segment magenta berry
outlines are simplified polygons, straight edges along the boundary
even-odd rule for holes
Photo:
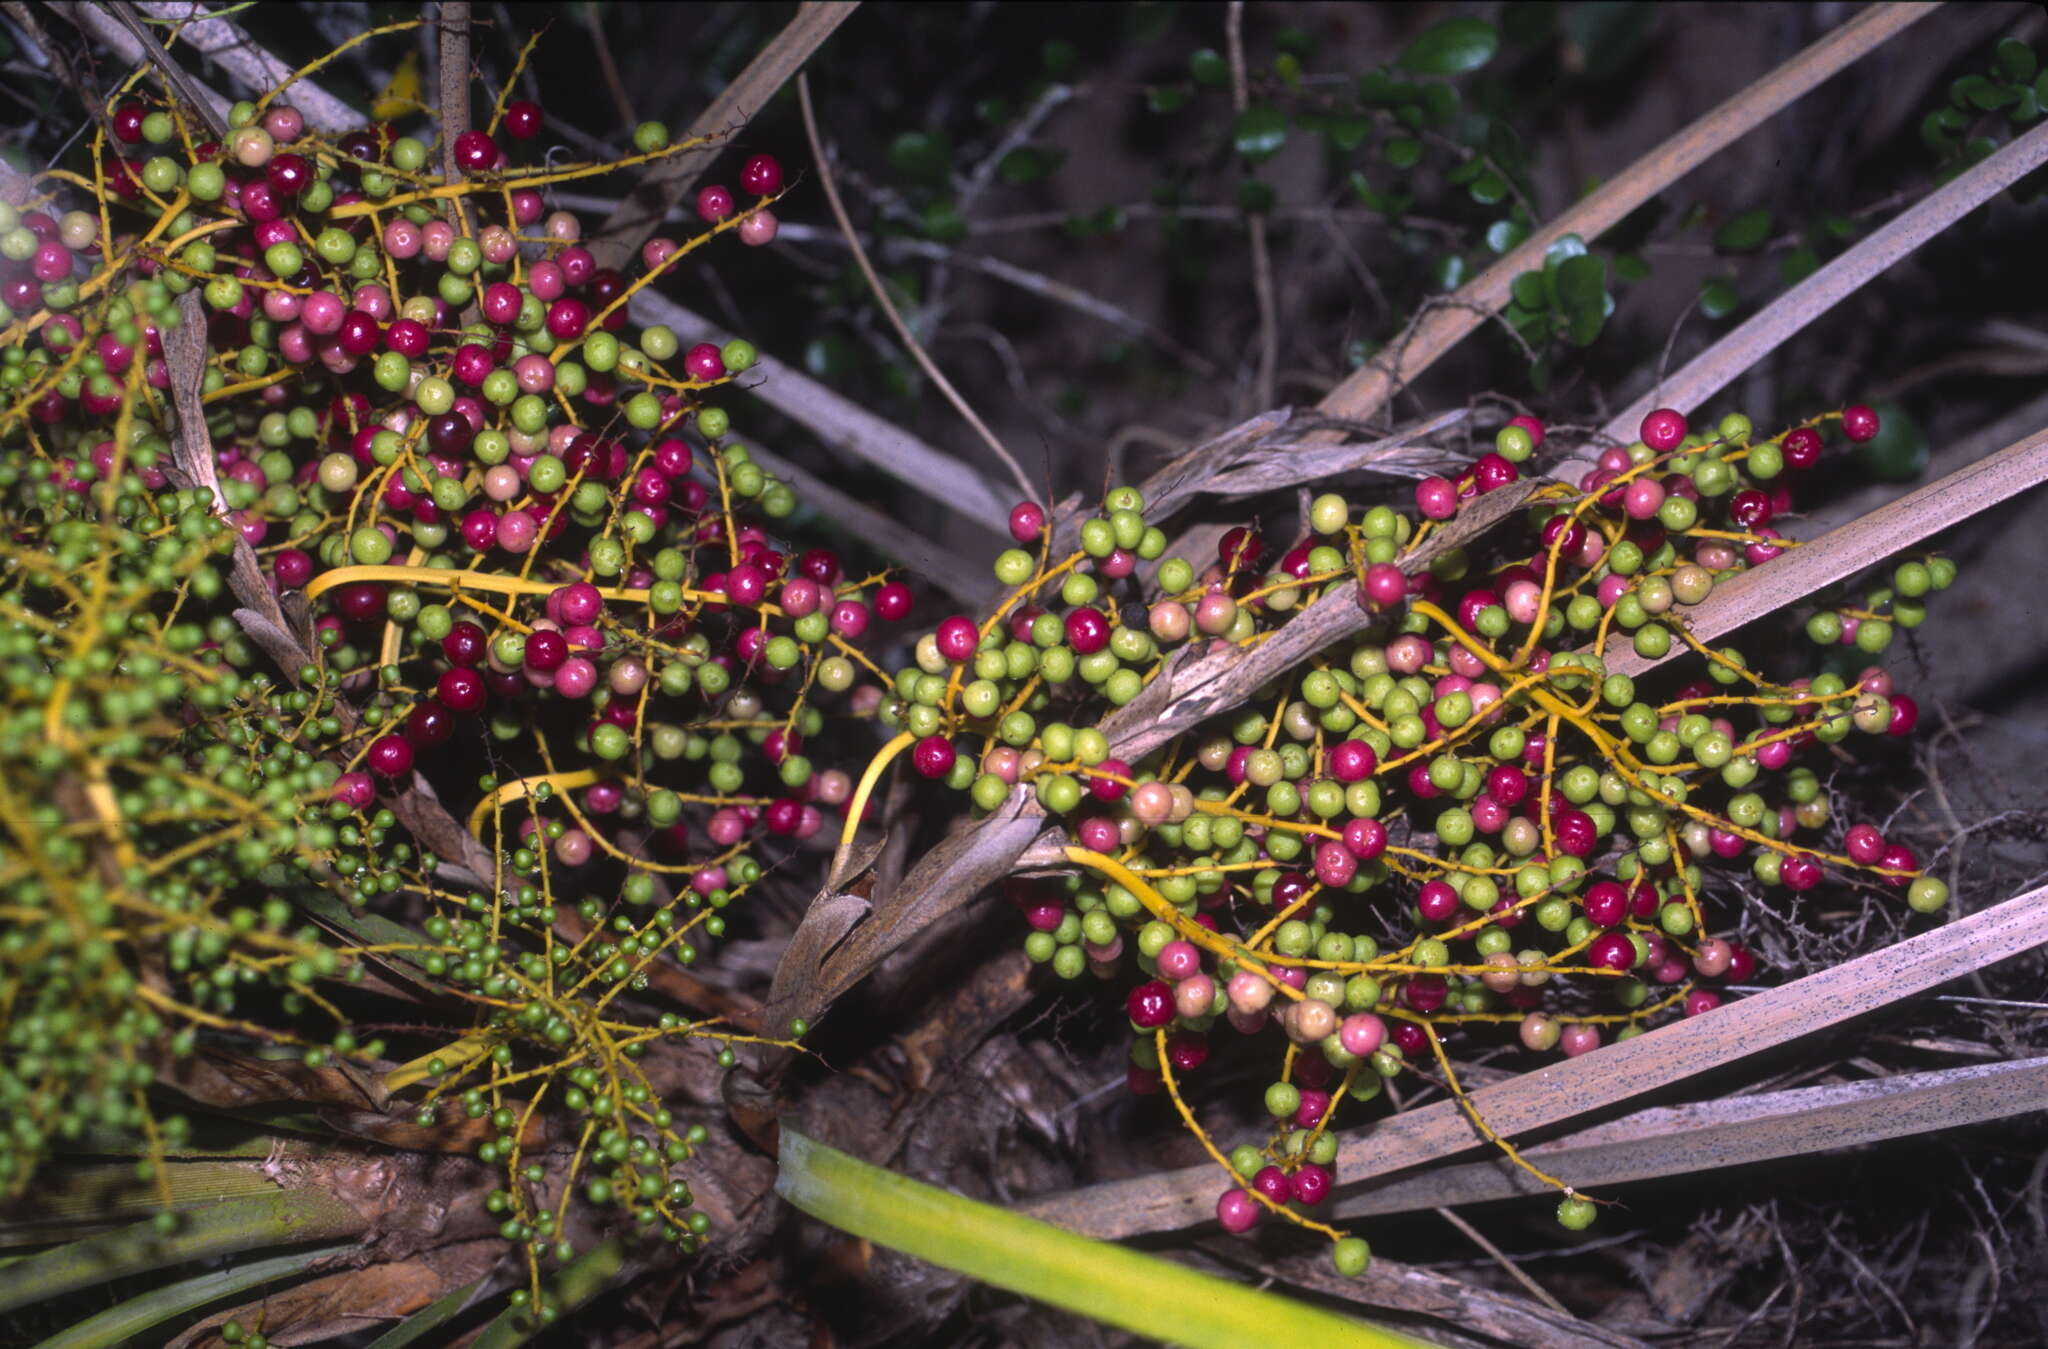
[[[956,761],[956,752],[952,743],[943,736],[933,735],[918,741],[912,752],[914,768],[922,776],[935,779],[945,776],[953,767]]]
[[[760,196],[771,196],[780,190],[783,182],[783,172],[778,159],[768,155],[757,155],[745,162],[740,177],[741,186],[745,191]]]
[[[1127,1011],[1132,1024],[1143,1031],[1162,1028],[1171,1022],[1176,1014],[1172,987],[1162,980],[1152,980],[1133,989],[1127,997]]]
[[[1672,409],[1664,408],[1655,410],[1646,415],[1639,429],[1639,439],[1654,452],[1663,453],[1677,448],[1687,434],[1688,426],[1684,415]]]
[[[1044,527],[1045,515],[1044,508],[1035,502],[1026,501],[1016,504],[1011,510],[1008,520],[1008,529],[1013,539],[1021,544],[1036,541]]]
[[[1854,404],[1845,408],[1842,415],[1842,428],[1845,436],[1852,442],[1863,443],[1874,439],[1880,432],[1880,420],[1878,414],[1866,405]]]

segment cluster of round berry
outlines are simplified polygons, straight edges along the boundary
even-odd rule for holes
[[[232,109],[227,136],[210,141],[174,108],[122,93],[92,145],[91,209],[0,206],[0,550],[0,642],[9,651],[4,815],[22,842],[0,864],[19,921],[0,938],[10,997],[0,1016],[0,1188],[21,1188],[51,1141],[99,1124],[144,1129],[158,1043],[189,1054],[197,1034],[229,1031],[297,1049],[310,1064],[385,1056],[316,985],[364,976],[354,946],[403,962],[476,1009],[476,1028],[385,1074],[426,1126],[467,1117],[491,1125],[478,1154],[507,1177],[488,1205],[532,1259],[569,1257],[557,1194],[617,1206],[625,1225],[690,1248],[708,1224],[679,1170],[704,1136],[668,1111],[639,1061],[651,1047],[693,1039],[730,1067],[732,1029],[671,1015],[645,1027],[620,1017],[618,993],[646,989],[656,960],[694,961],[762,870],[756,847],[818,835],[851,794],[847,777],[812,760],[829,727],[820,700],[854,688],[869,624],[908,613],[909,590],[774,534],[796,498],[752,458],[711,396],[757,361],[745,339],[686,346],[666,327],[629,327],[631,297],[723,233],[755,247],[773,240],[784,170],[765,154],[698,198],[700,233],[646,242],[633,275],[599,266],[574,215],[544,210],[548,186],[697,149],[650,122],[610,164],[514,166],[506,154],[542,133],[541,108],[518,100],[450,146],[457,176],[442,179],[425,144],[384,124],[325,136],[276,96]],[[572,1164],[533,1154],[527,1128],[540,1110],[570,1114],[587,1139]],[[399,828],[443,814],[419,770],[475,836],[469,846]],[[449,766],[464,741],[494,745],[490,775]]]
[[[1798,752],[1862,732],[1907,734],[1918,713],[1885,670],[1768,680],[1731,647],[1709,649],[1691,637],[1685,617],[1725,579],[1790,547],[1767,523],[1790,506],[1783,475],[1812,465],[1831,419],[1853,440],[1875,434],[1875,416],[1855,407],[1765,440],[1737,413],[1701,435],[1669,409],[1649,415],[1638,444],[1606,451],[1578,491],[1552,484],[1528,496],[1526,544],[1509,535],[1411,560],[1466,500],[1513,485],[1545,434],[1534,418],[1516,418],[1467,472],[1417,487],[1419,521],[1380,505],[1361,514],[1334,492],[1310,503],[1309,532],[1267,569],[1265,541],[1250,527],[1230,531],[1205,569],[1170,556],[1136,489],[1113,490],[1069,557],[1054,557],[1043,509],[1020,504],[1010,520],[1018,546],[995,563],[1009,596],[983,621],[951,616],[921,639],[883,709],[919,770],[994,810],[1024,783],[1044,810],[1070,820],[1074,875],[1008,885],[1029,929],[1024,949],[1063,978],[1118,975],[1135,959],[1142,980],[1129,994],[1132,1090],[1180,1097],[1177,1080],[1203,1067],[1221,1024],[1248,1037],[1276,1026],[1286,1047],[1280,1078],[1265,1093],[1272,1134],[1223,1158],[1232,1176],[1217,1215],[1234,1232],[1271,1210],[1330,1236],[1339,1268],[1362,1267],[1365,1247],[1309,1216],[1334,1181],[1331,1121],[1341,1104],[1368,1102],[1395,1073],[1420,1070],[1457,1089],[1444,1040],[1503,1026],[1531,1051],[1577,1055],[1640,1033],[1660,1014],[1701,1015],[1755,973],[1755,958],[1710,915],[1718,863],[1746,858],[1756,881],[1804,892],[1830,867],[1902,888],[1915,911],[1939,909],[1947,893],[1906,848],[1857,823],[1832,851],[1829,798]],[[1118,718],[1186,644],[1215,655],[1259,645],[1312,604],[1357,605],[1369,626],[1363,639],[1319,651],[1218,720],[1129,759],[1120,754]],[[1610,638],[1627,631],[1638,662],[1696,647],[1704,676],[1657,689],[1606,666]],[[1953,575],[1947,562],[1902,565],[1896,592],[1917,596]],[[1593,1206],[1568,1192],[1560,1218],[1583,1226]],[[1139,564],[1157,559],[1156,590],[1140,583]]]

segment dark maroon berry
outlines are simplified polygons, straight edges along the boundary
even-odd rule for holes
[[[1133,989],[1127,998],[1127,1011],[1133,1024],[1142,1030],[1154,1030],[1165,1026],[1173,1020],[1176,1013],[1172,987],[1162,980],[1151,980]]]
[[[497,166],[500,161],[501,153],[496,143],[487,132],[472,130],[458,136],[453,144],[457,167],[469,174],[485,172]]]
[[[503,125],[507,134],[515,140],[530,140],[540,134],[543,124],[543,111],[539,105],[529,100],[515,100],[506,107]]]
[[[759,196],[770,196],[780,190],[783,180],[783,172],[778,160],[769,155],[757,155],[746,162],[739,177],[744,190]]]

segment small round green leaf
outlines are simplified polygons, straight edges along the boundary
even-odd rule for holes
[[[1714,234],[1714,244],[1717,249],[1729,252],[1749,251],[1761,246],[1769,236],[1772,225],[1772,216],[1769,210],[1762,208],[1753,208],[1741,212],[1727,220]]]
[[[1220,87],[1228,81],[1228,65],[1224,57],[1213,49],[1205,48],[1196,51],[1189,59],[1189,73],[1197,83]]]
[[[1699,293],[1700,310],[1708,319],[1719,319],[1734,311],[1739,302],[1737,294],[1731,284],[1725,278],[1711,278],[1702,283]]]
[[[896,172],[907,178],[926,183],[944,182],[950,170],[950,150],[943,137],[913,130],[902,133],[891,143],[890,160]]]
[[[1995,62],[2006,78],[2017,81],[2031,81],[2035,76],[2038,62],[2033,50],[2027,43],[2009,36],[2000,40],[1995,50]]]
[[[1381,154],[1391,166],[1404,171],[1411,169],[1420,161],[1423,148],[1421,142],[1407,137],[1396,137],[1385,141],[1381,147]]]
[[[1189,91],[1181,86],[1166,85],[1147,87],[1147,106],[1153,113],[1165,115],[1177,112],[1186,105],[1189,99]]]
[[[1474,201],[1484,205],[1495,205],[1507,196],[1509,188],[1507,181],[1500,174],[1490,171],[1486,171],[1473,181],[1468,189],[1469,194]]]
[[[1284,113],[1272,104],[1252,104],[1238,114],[1233,125],[1233,143],[1238,153],[1250,161],[1259,162],[1271,157],[1284,145],[1287,134],[1287,121]]]
[[[1800,246],[1786,253],[1779,261],[1779,269],[1781,280],[1788,285],[1796,284],[1812,274],[1819,267],[1819,259],[1814,250],[1808,247]]]
[[[1444,75],[1462,74],[1483,67],[1498,51],[1499,35],[1492,26],[1476,18],[1460,17],[1440,23],[1423,34],[1403,52],[1398,62],[1401,68],[1423,74]]]
[[[1529,233],[1529,228],[1510,218],[1494,221],[1487,229],[1485,239],[1488,248],[1496,254],[1506,254],[1525,241]]]

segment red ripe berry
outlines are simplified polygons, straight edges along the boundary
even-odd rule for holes
[[[1407,576],[1396,566],[1390,563],[1375,563],[1369,567],[1362,585],[1361,595],[1372,607],[1385,608],[1398,604],[1408,591]]]
[[[1294,1200],[1302,1205],[1312,1207],[1319,1204],[1328,1196],[1332,1183],[1331,1174],[1327,1168],[1315,1163],[1304,1163],[1291,1178],[1291,1193]]]
[[[1448,996],[1447,982],[1443,976],[1434,974],[1419,974],[1411,977],[1403,990],[1403,1001],[1412,1009],[1425,1015],[1435,1012],[1443,1006]],[[1417,1027],[1418,1038],[1422,1038]]]
[[[272,560],[273,574],[279,586],[288,589],[295,589],[303,586],[312,576],[312,560],[309,554],[295,548],[286,548],[277,553]]]
[[[1745,489],[1738,492],[1730,499],[1729,512],[1732,521],[1745,529],[1750,529],[1767,524],[1773,517],[1770,499],[1766,494],[1755,489]]]
[[[699,191],[696,202],[696,209],[701,219],[709,223],[716,223],[732,216],[737,206],[730,189],[720,185],[711,185]]]
[[[1218,547],[1218,562],[1228,570],[1251,570],[1256,568],[1263,559],[1265,550],[1261,537],[1252,529],[1240,526],[1232,529],[1223,536]]]
[[[1587,535],[1585,526],[1581,521],[1571,518],[1569,514],[1561,513],[1546,522],[1541,532],[1543,546],[1546,553],[1556,552],[1561,559],[1574,557],[1584,545]]]
[[[1090,793],[1096,800],[1106,803],[1113,803],[1123,798],[1129,789],[1123,782],[1117,781],[1111,776],[1128,778],[1132,770],[1130,765],[1122,759],[1105,758],[1097,766],[1097,771],[1105,776],[1090,777],[1088,784]]]
[[[1188,1073],[1200,1068],[1206,1061],[1209,1055],[1209,1047],[1206,1037],[1199,1033],[1190,1031],[1182,1031],[1169,1036],[1167,1043],[1167,1057],[1175,1073]]]
[[[1887,735],[1902,738],[1910,734],[1917,725],[1919,711],[1916,699],[1904,694],[1895,694],[1891,696],[1892,716],[1886,730]]]
[[[1594,939],[1587,949],[1587,962],[1596,968],[1624,971],[1630,969],[1636,962],[1636,951],[1633,943],[1627,935],[1619,932],[1608,932]]]
[[[945,776],[952,768],[956,760],[956,752],[950,741],[939,735],[931,735],[917,742],[913,750],[913,765],[922,776],[935,779]]]
[[[408,318],[400,318],[393,321],[383,334],[386,348],[410,359],[416,359],[426,354],[431,338],[430,330],[423,324]]]
[[[1530,435],[1534,448],[1540,449],[1544,441],[1544,425],[1537,417],[1521,415],[1510,419],[1508,426],[1526,430]]]
[[[1918,869],[1917,857],[1910,848],[1902,844],[1892,844],[1885,848],[1879,860],[1879,865],[1888,871],[1908,874],[1889,875],[1883,878],[1886,884],[1894,888],[1903,888],[1909,883]]]
[[[709,343],[701,343],[690,348],[685,357],[685,369],[691,378],[708,382],[725,376],[726,370],[719,347]]]
[[[1780,867],[1780,878],[1787,887],[1795,891],[1805,891],[1818,884],[1822,876],[1821,868],[1809,857],[1798,855],[1784,858]]]
[[[559,342],[566,342],[581,337],[590,320],[591,310],[580,300],[565,297],[554,302],[546,312],[546,325],[551,336]]]
[[[1689,1017],[1696,1016],[1719,1007],[1722,1001],[1721,995],[1713,990],[1703,989],[1696,989],[1687,994],[1683,1004],[1684,1014]]]
[[[375,319],[360,310],[351,309],[345,313],[338,336],[342,349],[349,354],[360,356],[369,354],[379,342],[379,330]]]
[[[1598,838],[1592,819],[1583,812],[1568,808],[1560,810],[1553,826],[1558,849],[1567,855],[1582,858],[1590,855]]]
[[[1333,747],[1327,757],[1328,771],[1336,781],[1346,784],[1358,782],[1371,776],[1377,764],[1377,757],[1370,744],[1362,740],[1346,740]]]
[[[1661,453],[1674,449],[1682,442],[1687,432],[1687,423],[1683,414],[1671,409],[1657,409],[1646,415],[1639,429],[1639,438],[1652,450]]]
[[[760,155],[750,158],[744,165],[739,179],[744,190],[759,196],[769,196],[780,190],[783,180],[783,172],[778,160],[770,155]]]
[[[1478,490],[1482,495],[1511,484],[1519,478],[1519,471],[1514,464],[1496,453],[1488,452],[1480,457],[1474,464],[1473,473]]]
[[[956,615],[941,622],[935,634],[935,639],[939,654],[952,664],[960,664],[974,656],[980,635],[971,620]]]
[[[400,735],[384,735],[372,743],[366,756],[367,764],[371,771],[386,778],[396,778],[410,771],[414,762],[414,747]]]
[[[829,587],[836,582],[840,574],[840,562],[834,553],[826,549],[814,548],[807,550],[798,557],[797,568],[799,574],[821,586]]]
[[[1424,920],[1433,923],[1442,923],[1454,915],[1460,906],[1461,902],[1457,893],[1450,885],[1442,881],[1429,881],[1422,886],[1417,896],[1417,907]]]
[[[1072,610],[1065,618],[1065,633],[1068,643],[1078,655],[1088,655],[1102,650],[1108,644],[1110,633],[1108,621],[1100,611],[1090,606]]]
[[[1742,945],[1731,943],[1730,960],[1726,973],[1728,981],[1734,983],[1746,983],[1756,972],[1756,962],[1753,954]]]
[[[454,666],[472,668],[481,663],[487,653],[488,641],[486,633],[479,625],[465,620],[455,623],[442,642],[442,653]]]
[[[543,123],[543,111],[539,105],[529,100],[515,100],[506,107],[503,125],[508,135],[517,140],[530,140],[540,133]]]
[[[485,131],[471,130],[458,136],[453,144],[456,164],[463,172],[471,174],[484,172],[496,167],[500,161],[501,153],[494,139]]]
[[[1448,480],[1439,476],[1431,476],[1420,481],[1415,488],[1415,498],[1418,509],[1425,518],[1436,520],[1448,519],[1455,515],[1459,496],[1458,488]]]
[[[408,716],[404,734],[411,743],[422,748],[436,746],[446,741],[453,732],[453,719],[449,708],[433,698],[419,703]]]
[[[1169,1024],[1175,1016],[1175,1006],[1172,987],[1162,980],[1152,980],[1138,986],[1127,996],[1127,1011],[1133,1024],[1141,1030],[1154,1030]]]
[[[1019,543],[1028,543],[1037,539],[1044,526],[1045,520],[1045,511],[1038,503],[1026,501],[1013,506],[1009,516],[1008,527],[1012,538]]]
[[[1588,887],[1583,898],[1584,913],[1587,920],[1601,927],[1614,927],[1624,919],[1628,910],[1627,891],[1619,884],[1612,881],[1599,881]]]
[[[1286,1203],[1291,1197],[1291,1185],[1288,1177],[1279,1167],[1269,1165],[1260,1169],[1253,1177],[1251,1188],[1276,1203]]]
[[[142,125],[146,114],[139,103],[127,102],[120,105],[114,112],[110,125],[114,136],[124,144],[136,144],[142,140]]]
[[[1786,434],[1781,445],[1784,460],[1787,466],[1794,469],[1809,469],[1817,463],[1822,453],[1823,442],[1819,432],[1811,428],[1798,428]]]
[[[523,664],[529,670],[540,673],[550,673],[558,669],[568,659],[569,649],[567,640],[560,632],[546,629],[542,629],[532,633],[526,641]]]
[[[486,691],[483,680],[472,668],[457,666],[443,673],[437,682],[436,694],[441,703],[453,711],[466,713],[478,710],[485,703]]]
[[[339,588],[335,595],[336,606],[343,618],[357,622],[364,622],[382,615],[385,607],[383,587],[375,582],[360,582]]]
[[[274,194],[284,197],[297,197],[314,179],[313,165],[304,157],[296,154],[276,154],[265,168],[267,183]]]
[[[1880,420],[1877,413],[1867,406],[1858,404],[1846,407],[1843,412],[1842,428],[1845,435],[1851,442],[1862,443],[1867,442],[1876,437],[1880,429]]]
[[[913,596],[909,586],[901,582],[890,582],[877,589],[873,602],[875,614],[885,621],[899,621],[908,615],[912,606]]]

